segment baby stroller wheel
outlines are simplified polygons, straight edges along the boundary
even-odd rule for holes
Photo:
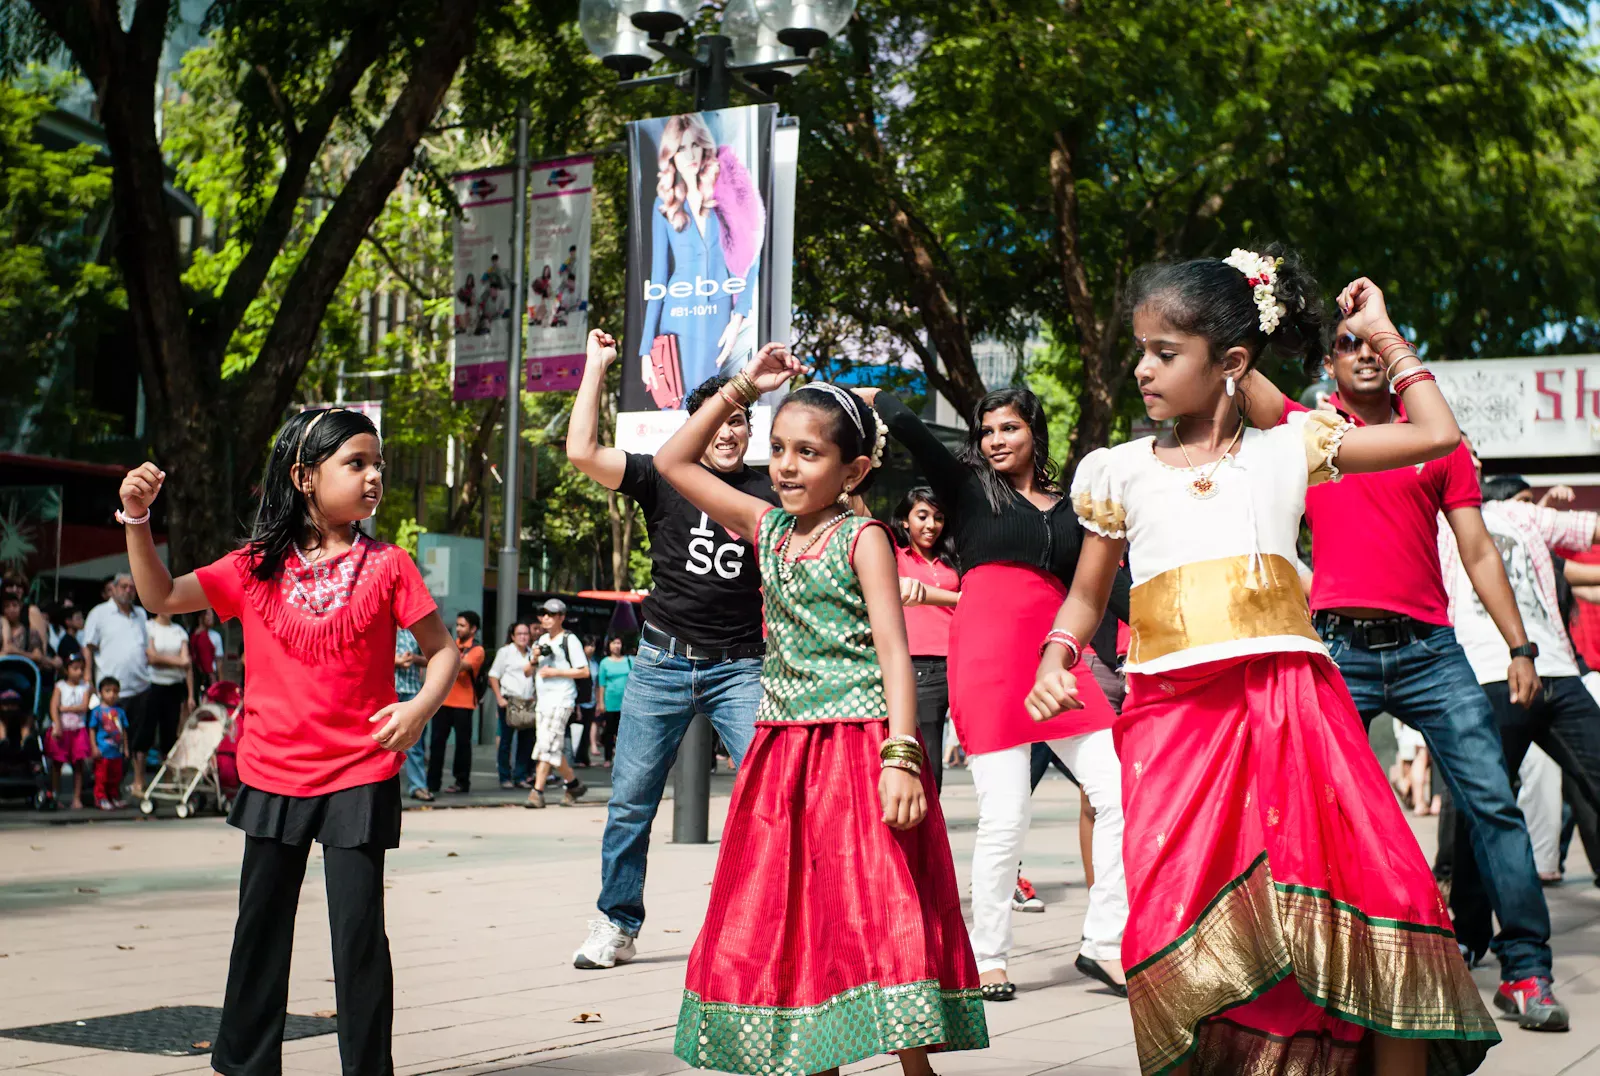
[[[186,819],[190,813],[190,807],[186,802],[181,802],[176,805],[175,810],[176,817],[180,819]]]
[[[155,804],[148,799],[141,799],[139,802],[139,809],[142,814],[151,815],[155,812]]]

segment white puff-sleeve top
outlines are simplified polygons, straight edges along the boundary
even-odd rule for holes
[[[1342,437],[1353,426],[1334,412],[1290,412],[1283,424],[1268,430],[1245,429],[1236,451],[1219,462],[1191,469],[1170,466],[1155,457],[1153,436],[1090,452],[1079,466],[1072,484],[1073,507],[1085,529],[1109,538],[1126,538],[1133,586],[1130,596],[1131,643],[1127,667],[1129,672],[1154,673],[1247,655],[1284,651],[1327,653],[1310,619],[1308,603],[1296,571],[1298,532],[1308,486],[1339,478],[1335,461]],[[1197,478],[1211,481],[1206,497],[1190,491]]]

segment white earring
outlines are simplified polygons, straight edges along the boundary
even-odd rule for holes
[[[1230,375],[1226,377],[1225,388],[1226,395],[1230,398],[1234,396],[1236,390],[1234,377]]]
[[[850,503],[850,490],[847,486],[838,496],[837,501],[841,506],[848,507]]]

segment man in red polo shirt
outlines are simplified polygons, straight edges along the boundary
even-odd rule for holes
[[[1527,702],[1539,691],[1531,647],[1498,551],[1480,514],[1481,496],[1469,450],[1464,444],[1446,457],[1425,464],[1378,473],[1350,475],[1308,490],[1306,512],[1313,539],[1310,604],[1320,631],[1365,721],[1387,712],[1420,731],[1469,828],[1472,847],[1501,930],[1491,944],[1503,967],[1496,1006],[1515,1015],[1526,1030],[1567,1030],[1568,1014],[1551,992],[1550,922],[1526,827],[1513,795],[1494,713],[1452,628],[1438,552],[1438,519],[1442,513],[1454,533],[1466,573],[1512,655],[1507,675],[1513,700]],[[1339,388],[1330,403],[1351,422],[1366,426],[1406,421],[1376,351],[1352,335],[1341,320],[1325,367]],[[1306,409],[1284,397],[1287,410]]]

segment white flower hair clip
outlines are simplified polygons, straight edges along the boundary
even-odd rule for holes
[[[1235,248],[1224,262],[1242,273],[1253,290],[1254,301],[1259,313],[1259,327],[1262,332],[1270,335],[1278,326],[1281,320],[1288,312],[1287,306],[1277,300],[1275,293],[1277,273],[1283,262],[1283,258],[1272,258],[1241,248]]]
[[[871,458],[871,465],[874,470],[881,467],[884,459],[887,436],[886,422],[874,411],[873,415],[875,427],[875,442]]]

